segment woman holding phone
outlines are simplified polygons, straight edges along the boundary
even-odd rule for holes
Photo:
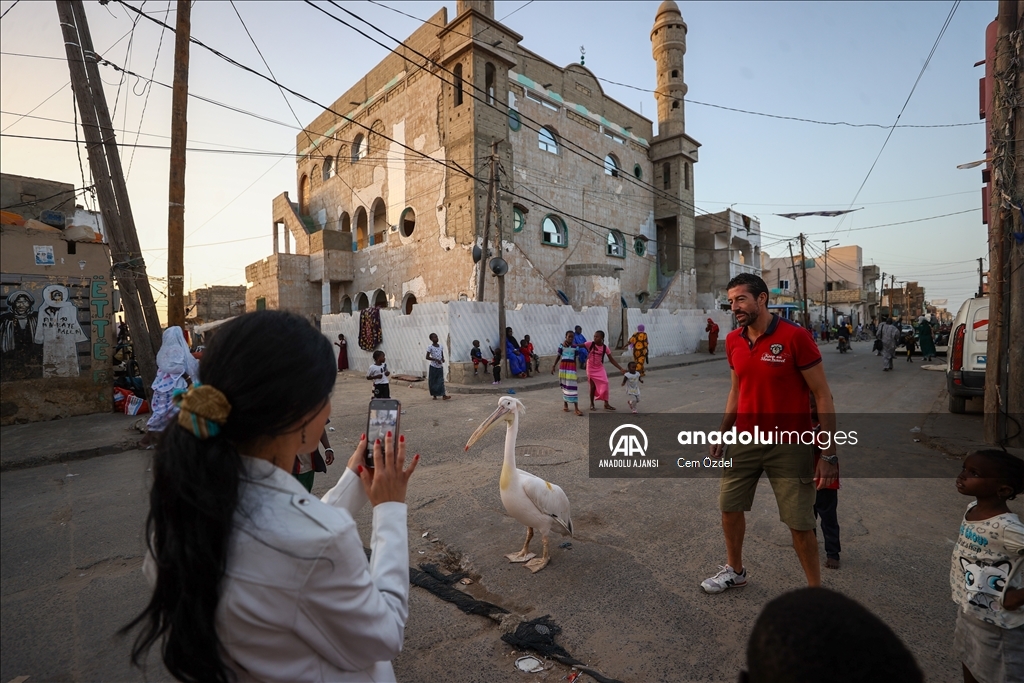
[[[374,471],[362,466],[368,445],[364,434],[337,484],[319,501],[290,475],[296,453],[312,447],[329,417],[336,362],[329,341],[300,316],[278,311],[260,311],[241,316],[224,325],[206,349],[201,364],[203,381],[176,398],[181,411],[156,450],[147,532],[149,550],[143,568],[154,589],[149,605],[124,631],[140,628],[131,656],[138,666],[151,646],[159,642],[164,664],[173,677],[188,681],[395,681],[390,661],[401,651],[408,612],[408,557],[405,494],[418,454],[406,469],[404,437],[373,443]],[[372,560],[368,564],[353,516],[368,500],[373,506]]]

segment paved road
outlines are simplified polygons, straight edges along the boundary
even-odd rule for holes
[[[490,434],[468,454],[461,449],[470,433],[495,407],[495,396],[459,396],[448,402],[432,401],[420,390],[397,386],[392,391],[404,403],[403,432],[424,458],[410,490],[410,564],[431,561],[468,570],[476,581],[464,590],[529,618],[549,613],[564,630],[558,642],[579,659],[622,681],[735,681],[753,621],[766,601],[801,584],[803,578],[766,482],[762,482],[748,526],[745,560],[751,576],[748,587],[716,596],[703,595],[698,584],[724,561],[715,480],[598,480],[587,477],[587,420],[563,413],[557,388],[522,394],[528,411],[520,432],[519,466],[562,485],[571,499],[577,534],[571,550],[556,549],[550,566],[535,576],[502,558],[522,545],[523,529],[504,514],[497,494],[503,435]],[[140,570],[149,462],[146,452],[131,451],[84,461],[5,473],[0,483],[2,507],[0,681],[27,674],[33,680],[133,680],[141,677],[127,666],[127,641],[112,634],[146,603],[147,594]],[[825,574],[826,584],[861,601],[891,625],[911,647],[931,681],[959,681],[959,667],[949,653],[955,612],[948,596],[949,558],[960,514],[968,501],[955,492],[951,478],[846,478],[839,498],[843,533],[843,569]],[[944,412],[943,374],[900,363],[895,373],[883,373],[868,344],[855,344],[853,354],[840,355],[831,347],[822,347],[838,409],[845,412],[906,413],[903,420],[878,421],[890,434],[893,461],[956,473],[956,454],[981,435],[980,415],[951,416]],[[467,615],[414,586],[405,650],[395,663],[400,681],[560,680],[566,672],[561,665],[534,677],[512,673],[513,655],[493,621]],[[644,386],[643,407],[681,412],[718,412],[728,390],[728,366],[720,362],[651,373]],[[364,428],[368,382],[343,375],[336,391],[332,419],[334,444],[343,452]],[[336,463],[327,475],[319,475],[313,492],[323,492],[342,471]],[[150,663],[149,680],[168,680],[158,662]],[[924,435],[910,434],[908,425],[921,427]],[[365,531],[369,513],[358,518]]]

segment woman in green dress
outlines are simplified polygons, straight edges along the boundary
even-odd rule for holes
[[[929,361],[935,359],[936,351],[931,325],[925,320],[920,320],[917,330],[918,334],[918,341],[920,348],[923,361]]]

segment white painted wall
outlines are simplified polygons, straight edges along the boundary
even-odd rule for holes
[[[410,315],[404,315],[397,309],[380,310],[383,341],[380,348],[385,352],[388,364],[393,373],[426,376],[428,364],[425,358],[430,333],[437,333],[446,351],[447,361],[469,362],[473,339],[479,340],[485,357],[489,357],[488,346],[495,347],[499,338],[497,303],[468,301],[417,303]],[[588,339],[593,338],[593,331],[606,327],[608,314],[605,307],[590,307],[578,312],[569,306],[527,304],[506,312],[506,321],[518,339],[529,333],[539,355],[554,355],[566,332],[580,325]],[[333,344],[339,333],[347,336],[350,368],[354,371],[365,373],[372,361],[372,352],[364,351],[358,347],[359,313],[323,315],[320,329]]]
[[[708,318],[712,318],[720,326],[719,339],[719,350],[724,349],[724,341],[726,334],[733,329],[733,317],[729,312],[713,310],[680,310],[672,312],[661,309],[652,309],[643,314],[639,309],[628,308],[629,335],[635,332],[638,324],[644,324],[649,340],[649,358],[694,353],[698,350],[700,342],[708,337],[705,331]]]

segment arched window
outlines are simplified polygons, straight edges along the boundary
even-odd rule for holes
[[[686,190],[691,190],[691,181],[690,174],[691,168],[689,162],[684,162],[683,166],[684,174],[684,186]]]
[[[339,219],[339,230],[343,232],[351,232],[351,218],[348,212],[342,212],[342,213]]]
[[[662,167],[663,183],[663,189],[667,190],[671,189],[671,162],[665,162]]]
[[[642,257],[646,254],[647,250],[647,238],[643,236],[638,236],[634,241],[634,250],[637,255]]]
[[[678,78],[679,74],[678,70],[672,70],[671,75],[672,78]]]
[[[453,89],[454,87],[454,106],[457,107],[463,103],[463,69],[462,64],[456,64],[453,70],[454,78]]]
[[[320,166],[315,164],[310,175],[310,182],[312,189],[318,188],[322,181]]]
[[[385,204],[382,199],[378,198],[372,206],[373,222],[373,232],[371,244],[375,245],[384,243],[387,229],[386,208]]]
[[[544,244],[563,247],[567,247],[567,228],[563,220],[557,216],[553,215],[547,215],[542,222],[542,243]]]
[[[605,157],[604,166],[605,174],[614,177],[618,177],[620,168],[619,163],[615,156],[610,154]]]
[[[515,233],[522,232],[525,226],[525,219],[524,210],[518,206],[513,206],[513,230]]]
[[[369,298],[365,292],[360,292],[356,298],[356,310],[360,311],[369,308]]]
[[[382,289],[378,289],[374,291],[372,302],[372,306],[380,308],[387,308],[389,302],[386,293]]]
[[[679,109],[680,103],[678,99],[677,99],[672,102],[672,109]]]
[[[373,153],[378,154],[384,150],[385,143],[384,134],[384,125],[381,120],[377,120],[372,124],[368,142],[368,151]]]
[[[360,250],[369,246],[368,219],[365,207],[359,207],[356,212],[355,216],[356,238],[356,250]]]
[[[492,63],[488,62],[485,65],[485,89],[487,96],[487,102],[490,106],[494,104],[496,94],[495,85],[495,69]]]
[[[326,181],[333,177],[334,173],[334,160],[332,156],[326,156],[324,161],[323,168],[323,180]]]
[[[416,218],[415,211],[410,207],[404,210],[401,216],[399,225],[402,236],[409,237],[414,233]]]
[[[508,114],[508,120],[509,126],[512,131],[516,131],[520,130],[521,126],[521,118],[519,112],[513,109],[509,109]]]
[[[341,310],[342,313],[352,313],[353,308],[353,304],[352,299],[346,295],[342,297]]]
[[[608,256],[612,256],[620,258],[625,258],[625,242],[622,233],[616,230],[611,230],[608,234],[607,238],[606,253]]]
[[[406,294],[403,298],[402,303],[402,312],[405,316],[411,314],[413,307],[417,302],[416,296],[411,292]]]
[[[551,130],[546,127],[542,127],[539,131],[538,138],[540,149],[554,154],[558,154],[558,144],[556,136]]]
[[[299,211],[300,215],[308,215],[309,213],[308,207],[310,188],[309,178],[307,175],[303,175],[300,180],[299,185]]]
[[[368,152],[365,136],[360,133],[354,138],[352,145],[352,161],[355,162],[366,157]]]
[[[634,176],[638,179],[642,179],[643,175],[642,167],[638,164],[635,163],[633,173],[634,171]]]

